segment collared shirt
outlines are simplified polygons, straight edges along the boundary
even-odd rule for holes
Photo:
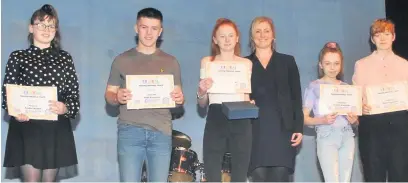
[[[359,60],[355,63],[354,74],[352,79],[354,85],[358,85],[363,87],[363,92],[365,87],[369,85],[375,85],[393,82],[402,81],[408,81],[408,62],[403,58],[397,55],[392,52],[384,57],[380,57],[375,50],[372,54]],[[365,102],[365,93],[362,101]]]

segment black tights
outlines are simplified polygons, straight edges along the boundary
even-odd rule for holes
[[[259,167],[254,170],[253,170],[251,174],[253,183],[254,182],[289,182],[289,169],[285,167]]]

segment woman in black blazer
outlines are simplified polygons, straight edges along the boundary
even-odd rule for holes
[[[259,118],[253,121],[253,136],[251,161],[249,169],[249,174],[255,182],[284,182],[289,181],[289,177],[294,171],[296,152],[296,148],[302,141],[303,121],[301,89],[300,83],[299,72],[294,57],[277,52],[274,48],[274,42],[275,34],[273,22],[269,17],[257,17],[252,21],[251,30],[251,46],[253,53],[248,57],[253,63],[252,75],[251,79],[252,85],[252,92],[251,97],[260,109],[259,114]]]

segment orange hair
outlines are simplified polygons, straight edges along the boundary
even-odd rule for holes
[[[211,46],[211,61],[213,61],[214,60],[216,55],[220,54],[220,49],[218,45],[213,41],[213,37],[217,36],[216,35],[216,33],[219,28],[220,27],[224,25],[228,25],[232,27],[236,32],[237,36],[240,37],[240,33],[237,26],[232,20],[225,18],[219,18],[216,22],[216,23],[212,32],[212,38],[211,36],[212,41]],[[238,41],[235,46],[234,50],[234,54],[238,56],[240,56],[240,51],[241,53],[240,46],[240,41]]]
[[[393,34],[395,34],[395,25],[391,20],[383,19],[376,19],[372,24],[370,28],[370,34],[372,38],[375,34],[385,32],[387,31]]]

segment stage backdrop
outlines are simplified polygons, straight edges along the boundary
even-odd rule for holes
[[[205,119],[199,115],[196,106],[196,93],[199,77],[200,59],[210,53],[211,32],[217,18],[224,17],[232,19],[238,24],[241,34],[243,56],[250,54],[248,46],[248,37],[251,20],[257,16],[268,16],[273,18],[276,26],[277,51],[294,55],[300,70],[302,89],[311,81],[316,79],[316,63],[319,51],[326,41],[338,41],[345,54],[345,77],[347,82],[351,82],[354,64],[356,60],[370,53],[369,42],[369,26],[374,19],[386,16],[384,0],[250,0],[226,0],[222,1],[214,0],[197,1],[179,0],[166,1],[162,0],[137,1],[133,0],[66,0],[62,1],[40,0],[2,0],[1,67],[3,77],[8,56],[13,50],[28,48],[27,38],[29,19],[35,9],[40,8],[45,2],[55,6],[59,13],[63,47],[72,54],[79,77],[81,93],[81,114],[74,133],[79,161],[79,176],[64,181],[118,181],[118,173],[116,157],[116,122],[115,111],[105,106],[104,93],[112,61],[119,54],[135,45],[133,27],[135,23],[137,11],[146,7],[155,7],[162,11],[164,18],[164,31],[162,49],[175,56],[179,60],[181,67],[183,87],[186,99],[185,114],[182,118],[174,121],[174,129],[184,132],[192,138],[192,149],[197,152],[200,160],[202,160],[202,141]],[[295,181],[322,181],[316,158],[314,130],[306,127],[305,136],[302,147],[297,157],[296,171],[294,177]],[[1,144],[3,161],[5,143],[7,135],[8,123],[3,119],[1,125]],[[363,181],[357,153],[352,179],[356,181]]]

